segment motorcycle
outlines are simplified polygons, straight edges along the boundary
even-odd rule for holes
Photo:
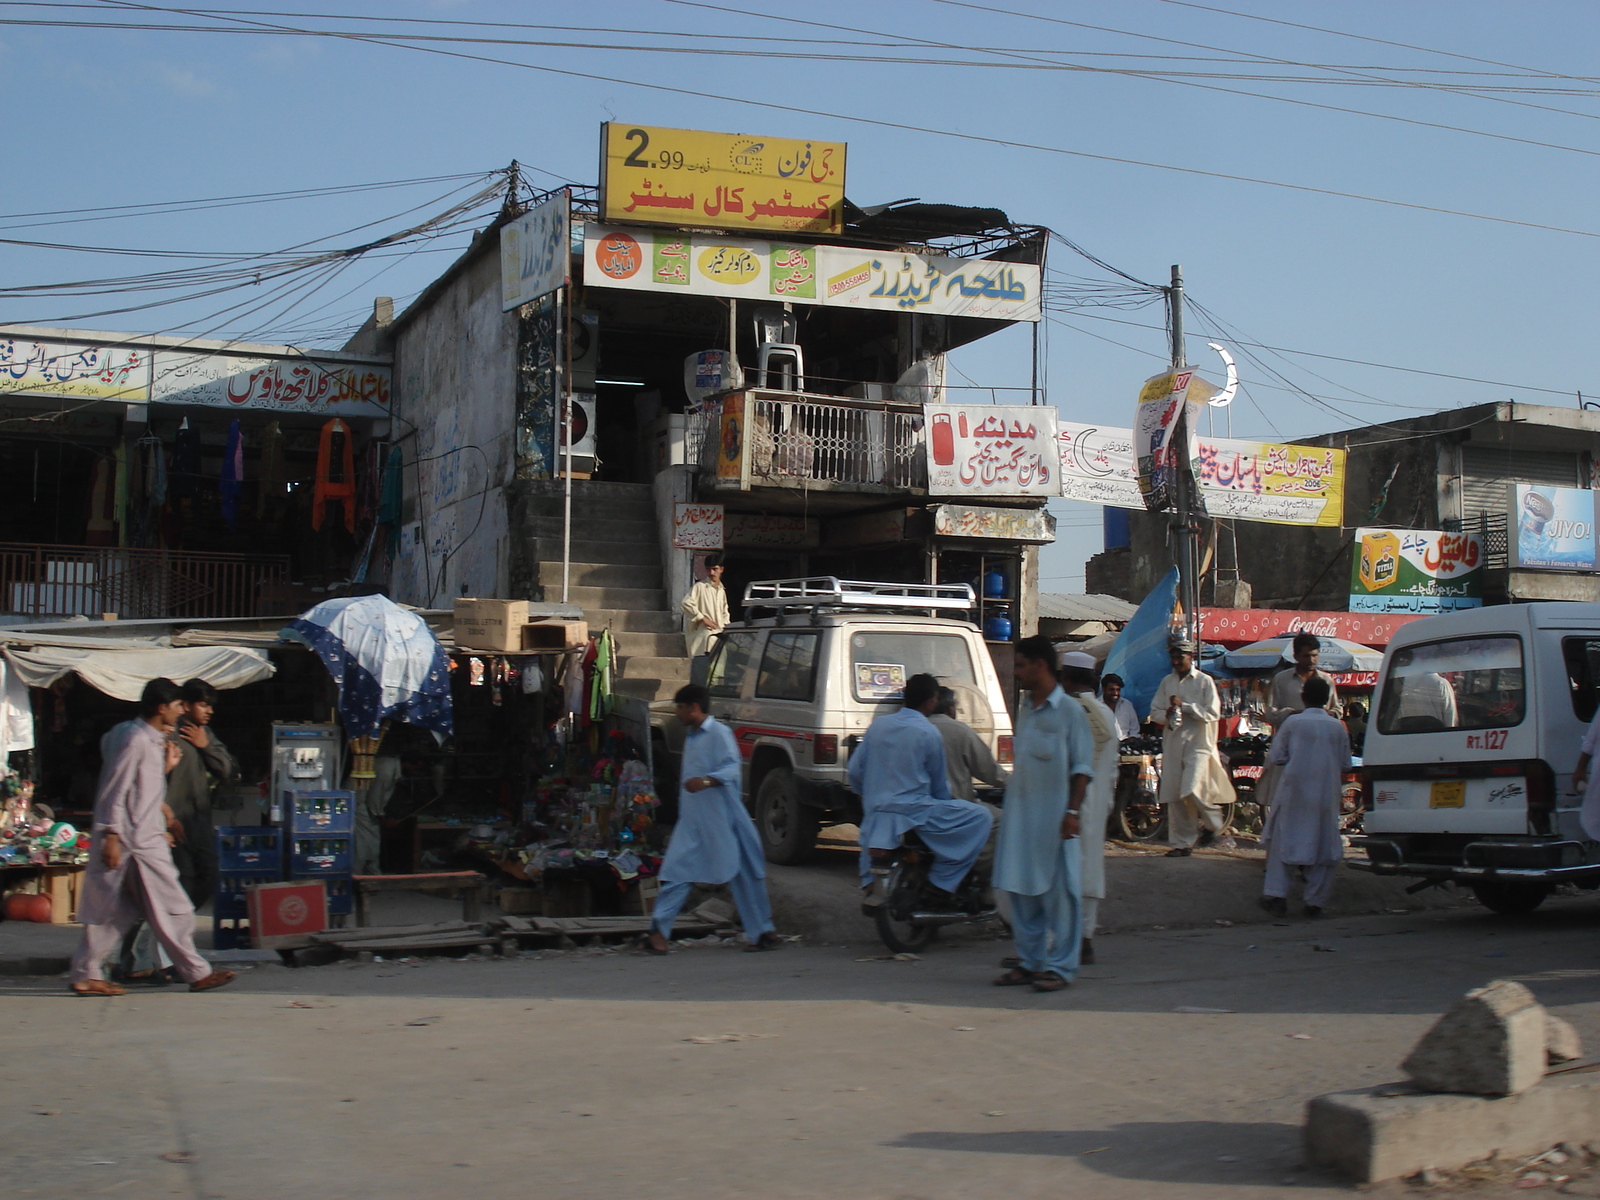
[[[1264,826],[1265,812],[1258,795],[1258,788],[1263,775],[1266,756],[1270,748],[1270,737],[1262,735],[1241,735],[1219,739],[1218,748],[1227,766],[1236,797],[1231,824],[1232,832],[1259,837]]]
[[[976,865],[958,887],[953,898],[935,909],[930,903],[930,871],[935,860],[932,852],[914,829],[904,834],[900,845],[885,856],[872,859],[870,895],[862,910],[874,918],[878,934],[888,949],[896,953],[916,953],[931,945],[943,927],[999,920],[987,871]],[[979,797],[994,804],[1000,797],[980,788]]]
[[[1159,801],[1159,763],[1161,752],[1161,738],[1137,736],[1121,740],[1118,773],[1111,817],[1108,823],[1108,834],[1125,841],[1150,842],[1164,839],[1166,829],[1166,811]]]

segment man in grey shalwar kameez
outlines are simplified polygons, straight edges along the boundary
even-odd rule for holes
[[[171,853],[165,797],[170,763],[168,737],[182,710],[180,688],[170,680],[156,679],[146,685],[140,704],[140,719],[113,729],[102,741],[105,760],[96,801],[90,853],[78,911],[85,932],[70,967],[71,990],[82,995],[122,995],[124,990],[103,979],[103,964],[125,934],[143,916],[193,992],[222,986],[235,978],[231,971],[213,971],[194,945],[194,907],[181,886]]]
[[[1261,840],[1268,853],[1261,906],[1274,914],[1284,915],[1296,868],[1304,877],[1303,900],[1307,917],[1319,916],[1333,889],[1337,867],[1344,855],[1339,826],[1341,774],[1351,764],[1348,734],[1343,723],[1327,711],[1329,684],[1315,675],[1303,685],[1305,709],[1287,718],[1273,740],[1271,759],[1282,767],[1275,801],[1270,810]]]
[[[1081,705],[1070,699],[1056,681],[1056,650],[1046,637],[1036,636],[1020,640],[1015,649],[1015,678],[1026,691],[1018,707],[1013,770],[1006,792],[996,854],[994,887],[1009,894],[1013,938],[1021,964],[993,980],[998,987],[1031,984],[1036,991],[1058,991],[1068,986],[1079,970],[1081,947],[1081,865],[1080,814],[1093,773],[1091,731]]]
[[[727,884],[747,937],[746,951],[777,950],[783,942],[774,929],[765,882],[764,858],[757,830],[741,799],[741,757],[731,730],[709,714],[710,692],[700,684],[681,687],[674,697],[677,715],[687,729],[681,763],[679,815],[661,870],[661,888],[654,908],[651,933],[637,945],[651,954],[666,954],[674,920],[696,884]]]

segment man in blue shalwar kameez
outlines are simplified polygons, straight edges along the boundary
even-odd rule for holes
[[[1007,787],[996,851],[994,887],[1009,894],[1013,937],[1021,963],[993,981],[998,986],[1032,985],[1035,991],[1062,991],[1079,971],[1081,941],[1081,855],[1079,815],[1092,774],[1092,733],[1082,708],[1057,683],[1055,646],[1045,637],[1036,636],[1021,640],[1015,648],[1015,679],[1027,691],[1019,704],[1015,734],[1013,772]]]
[[[676,714],[687,730],[682,756],[678,821],[661,868],[661,888],[654,908],[651,933],[638,946],[652,954],[666,954],[673,923],[695,884],[727,884],[745,931],[748,952],[778,949],[782,941],[774,929],[765,883],[764,857],[756,828],[741,799],[741,759],[732,731],[709,714],[710,693],[704,686],[690,684],[675,694]]]
[[[876,719],[850,757],[847,777],[862,801],[860,877],[863,887],[871,889],[871,860],[899,846],[904,833],[914,828],[935,856],[928,880],[939,893],[929,898],[934,905],[946,905],[979,856],[987,840],[993,821],[989,812],[975,802],[951,798],[943,739],[928,717],[937,708],[939,685],[934,675],[918,674],[907,680],[902,709]],[[867,904],[882,903],[869,889]]]

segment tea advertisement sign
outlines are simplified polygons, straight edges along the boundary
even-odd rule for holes
[[[1478,534],[1363,528],[1357,530],[1352,568],[1349,607],[1352,612],[1437,613],[1482,606],[1483,552]]]

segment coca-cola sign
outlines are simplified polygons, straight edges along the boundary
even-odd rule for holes
[[[1399,626],[1422,617],[1410,614],[1249,609],[1202,608],[1199,616],[1204,640],[1236,647],[1267,638],[1306,631],[1319,637],[1340,638],[1373,647],[1386,646]]]

